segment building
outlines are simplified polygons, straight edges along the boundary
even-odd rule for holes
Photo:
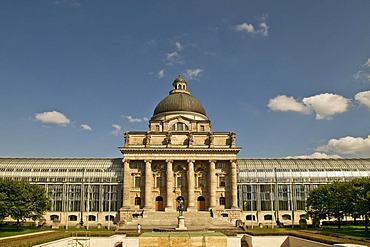
[[[119,148],[124,157],[117,158],[0,158],[0,177],[8,179],[24,180],[44,186],[52,204],[52,210],[46,213],[45,220],[48,225],[99,227],[111,227],[118,224],[123,227],[136,218],[154,214],[176,213],[179,198],[184,200],[185,210],[195,216],[211,211],[214,218],[223,218],[232,223],[240,219],[251,225],[274,225],[277,220],[287,224],[298,224],[299,220],[305,216],[305,202],[310,191],[321,184],[339,180],[348,180],[358,177],[370,176],[370,159],[250,159],[236,158],[240,149],[236,145],[234,132],[214,132],[211,128],[211,123],[202,104],[189,93],[185,79],[180,76],[173,81],[173,88],[165,98],[158,103],[149,122],[149,129],[141,132],[127,131],[124,136],[124,146]]]

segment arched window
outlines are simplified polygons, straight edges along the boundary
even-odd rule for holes
[[[69,215],[68,217],[69,221],[77,221],[77,215]]]
[[[141,204],[141,198],[139,197],[135,197],[135,205],[136,205],[140,206]]]
[[[58,220],[59,220],[59,216],[57,215],[51,215],[50,218],[51,221]]]
[[[219,200],[219,205],[226,205],[226,202],[225,197],[220,197]]]
[[[89,215],[88,217],[88,221],[96,221],[96,216],[94,215]]]
[[[177,122],[179,123],[175,123],[172,127],[172,130],[175,131],[187,131],[189,130],[187,125],[181,122]]]
[[[287,214],[283,214],[285,215],[282,215],[283,220],[291,220],[291,215]]]
[[[106,215],[105,217],[105,221],[109,221],[113,222],[114,220],[114,216],[112,215]]]
[[[246,220],[252,221],[250,220],[255,221],[256,220],[255,215],[246,215]]]
[[[264,218],[264,220],[272,220],[272,215],[265,215]]]

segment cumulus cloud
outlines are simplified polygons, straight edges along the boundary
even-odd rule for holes
[[[366,107],[370,108],[370,91],[363,91],[365,92],[360,92],[355,95],[355,100],[361,104],[366,106]]]
[[[57,111],[51,111],[49,112],[36,113],[35,115],[35,119],[43,123],[49,124],[54,124],[62,126],[66,126],[70,124],[70,120],[63,114]]]
[[[122,128],[121,126],[117,124],[113,124],[112,127],[113,129],[111,133],[114,135],[118,136],[120,133],[122,129]]]
[[[365,138],[359,137],[355,137],[347,136],[342,138],[329,140],[327,144],[322,146],[319,146],[316,150],[316,151],[323,152],[331,152],[340,154],[353,155],[357,155],[366,156],[370,155],[370,134],[369,136]]]
[[[341,156],[336,154],[332,155],[330,155],[323,153],[319,152],[315,152],[315,153],[308,155],[292,156],[288,156],[285,158],[290,158],[295,159],[293,158],[304,159],[328,159],[337,158],[341,158]]]
[[[239,31],[240,32],[245,32],[251,35],[260,35],[265,37],[268,36],[268,32],[269,26],[268,26],[266,21],[267,17],[262,17],[262,19],[260,23],[258,24],[258,28],[256,29],[254,25],[250,23],[246,22],[239,24],[235,26],[235,30]]]
[[[305,106],[303,103],[297,102],[297,100],[292,97],[289,97],[285,95],[281,95],[269,100],[268,106],[271,110],[276,111],[292,111],[301,113],[305,114],[309,114],[311,112],[310,111],[309,107]]]
[[[85,124],[81,124],[80,127],[84,130],[88,131],[92,131],[92,129],[89,125]]]
[[[322,94],[309,97],[302,100],[303,103],[313,109],[316,113],[316,119],[331,119],[333,115],[340,113],[346,112],[347,111],[349,106],[350,100],[343,97],[344,96],[328,93],[324,93],[326,94]]]
[[[137,123],[150,121],[149,120],[147,117],[139,118],[131,116],[123,116],[128,122],[133,123]]]
[[[175,42],[175,44],[177,51],[182,51],[183,49],[183,47],[180,42]]]
[[[164,69],[162,69],[157,73],[158,77],[159,78],[163,78],[165,74]]]
[[[285,95],[281,95],[269,100],[268,106],[271,110],[276,111],[292,111],[307,114],[311,112],[316,112],[316,119],[320,120],[323,119],[331,119],[333,115],[341,113],[347,111],[350,103],[350,100],[340,95],[333,94],[329,93],[321,94],[305,98],[303,98],[302,102],[298,102],[297,100],[292,97],[289,97]]]
[[[203,71],[204,70],[197,68],[199,69],[187,69],[186,72],[187,77],[191,80],[195,79],[199,77]]]

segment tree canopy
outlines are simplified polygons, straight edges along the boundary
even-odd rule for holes
[[[44,188],[36,184],[31,184],[24,181],[16,181],[10,180],[0,179],[0,220],[4,219],[5,217],[10,216],[18,222],[18,223],[26,218],[38,219],[42,218],[44,212],[50,209],[51,204],[49,199],[46,195]]]
[[[346,215],[350,215],[355,219],[361,216],[365,217],[366,232],[369,219],[367,218],[370,211],[370,178],[360,178],[345,182],[335,182],[321,186],[311,191],[307,203],[308,213],[312,219],[314,225],[322,219],[331,218],[336,218],[338,227],[340,229],[342,220]]]

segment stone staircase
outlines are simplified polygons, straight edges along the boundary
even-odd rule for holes
[[[177,218],[178,216],[178,212],[160,212],[145,212],[142,217],[136,218],[129,222],[123,227],[126,229],[135,229],[139,223],[143,229],[151,229],[164,227],[165,228],[175,228],[178,222]],[[229,222],[227,218],[220,217],[216,218],[211,217],[209,212],[183,212],[183,216],[185,217],[185,226],[189,228],[209,229],[220,228],[228,229],[229,228],[233,228],[236,226],[234,224]]]

